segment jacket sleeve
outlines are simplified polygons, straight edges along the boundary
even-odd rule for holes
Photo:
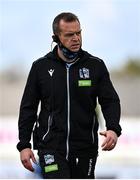
[[[101,109],[106,122],[106,126],[107,130],[112,130],[116,132],[117,136],[120,136],[121,134],[121,127],[119,123],[120,119],[121,109],[120,104],[120,100],[117,93],[114,88],[109,76],[109,73],[103,61],[102,60],[101,67],[101,75],[99,84],[98,99],[100,106],[101,104]]]
[[[37,82],[37,74],[36,63],[33,63],[33,64],[30,71],[25,88],[21,102],[19,116],[18,124],[19,134],[19,142],[17,145],[17,149],[20,151],[26,148],[31,148],[31,144],[30,143],[32,131],[34,124],[37,119],[37,112],[39,101],[39,92]]]

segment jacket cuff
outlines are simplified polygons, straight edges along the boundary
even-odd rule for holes
[[[122,130],[120,126],[118,129],[113,127],[107,127],[107,130],[111,130],[115,132],[119,138],[120,134],[121,136],[121,130]]]
[[[30,148],[31,150],[31,143],[27,142],[19,142],[16,147],[17,147],[17,148],[20,153],[23,149],[27,148]]]

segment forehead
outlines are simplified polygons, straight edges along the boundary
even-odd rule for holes
[[[76,20],[77,21],[67,22],[63,21],[65,20],[60,20],[59,27],[61,32],[75,32],[80,30],[80,23]]]

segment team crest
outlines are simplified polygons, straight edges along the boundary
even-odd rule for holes
[[[89,77],[89,69],[85,68],[81,68],[80,70],[79,68],[79,74],[80,78],[84,79],[88,79]]]
[[[54,155],[46,154],[48,155],[44,155],[44,159],[46,164],[50,164],[54,162]]]

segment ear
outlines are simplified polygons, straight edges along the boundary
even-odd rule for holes
[[[54,42],[58,43],[59,41],[59,37],[57,35],[53,35],[52,38]]]

